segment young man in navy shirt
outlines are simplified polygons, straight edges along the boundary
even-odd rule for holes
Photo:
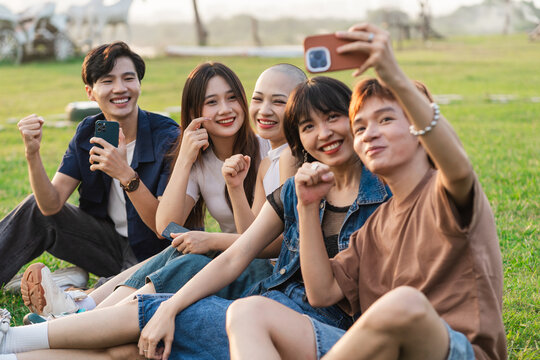
[[[155,214],[159,199],[165,189],[170,171],[166,157],[172,143],[179,134],[178,125],[172,119],[156,114],[142,111],[137,104],[145,71],[145,62],[122,41],[97,47],[87,54],[82,67],[82,76],[88,98],[97,102],[103,113],[85,118],[79,125],[52,180],[46,175],[40,154],[44,118],[32,114],[19,121],[18,126],[24,142],[30,182],[33,192],[0,222],[0,286],[8,282],[22,266],[46,251],[57,257],[70,262],[100,276],[110,276],[164,249],[169,244],[155,234]],[[116,148],[103,139],[94,137],[96,120],[118,121],[120,129],[119,144]],[[78,186],[80,202],[78,207],[65,202]]]

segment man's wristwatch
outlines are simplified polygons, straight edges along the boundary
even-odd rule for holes
[[[130,180],[128,182],[126,185],[123,185],[120,181],[120,185],[122,189],[126,192],[132,192],[138,189],[140,181],[140,178],[137,172],[135,172],[135,176]]]

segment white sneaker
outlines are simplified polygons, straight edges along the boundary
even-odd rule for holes
[[[2,343],[10,327],[11,314],[10,313],[7,309],[1,308],[0,309],[0,349],[4,348]],[[4,352],[0,351],[0,354]]]
[[[50,270],[43,263],[34,263],[27,268],[23,275],[21,282],[21,294],[25,305],[33,312],[47,316],[54,314],[69,313],[77,312],[78,307],[72,297],[62,290],[55,282],[52,277]]]
[[[51,275],[55,283],[60,287],[64,288],[71,287],[78,288],[82,288],[86,287],[89,277],[88,272],[79,267],[73,266],[71,267],[59,269],[51,273]],[[4,286],[3,290],[13,293],[19,293],[21,289],[21,282],[23,275],[22,273],[16,275]]]

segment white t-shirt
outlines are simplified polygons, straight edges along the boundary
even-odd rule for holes
[[[263,178],[263,185],[265,192],[266,196],[267,196],[280,186],[280,182],[279,163],[280,156],[283,150],[288,147],[288,143],[286,143],[276,148],[269,151],[267,156],[270,160],[270,164]]]
[[[202,154],[202,161],[196,161],[191,170],[187,187],[186,194],[193,198],[196,203],[201,195],[205,202],[207,208],[212,217],[219,223],[221,231],[225,233],[236,233],[236,230],[233,213],[227,204],[225,195],[226,187],[225,181],[221,172],[222,166],[224,162],[217,158],[212,149],[210,148]],[[259,142],[261,159],[267,155],[270,145],[268,141],[257,136]]]
[[[122,236],[127,237],[128,235],[126,204],[123,190],[118,179],[112,179],[109,195],[108,208],[108,214],[112,221],[114,222],[116,231]],[[126,145],[128,163],[131,164],[134,152],[136,140]]]

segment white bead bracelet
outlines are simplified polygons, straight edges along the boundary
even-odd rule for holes
[[[424,128],[425,129],[419,130],[415,129],[414,125],[410,125],[409,130],[412,135],[416,136],[420,136],[424,135],[433,129],[437,124],[440,117],[440,109],[437,103],[434,102],[429,105],[433,108],[434,115],[433,113],[433,119],[429,125]]]

